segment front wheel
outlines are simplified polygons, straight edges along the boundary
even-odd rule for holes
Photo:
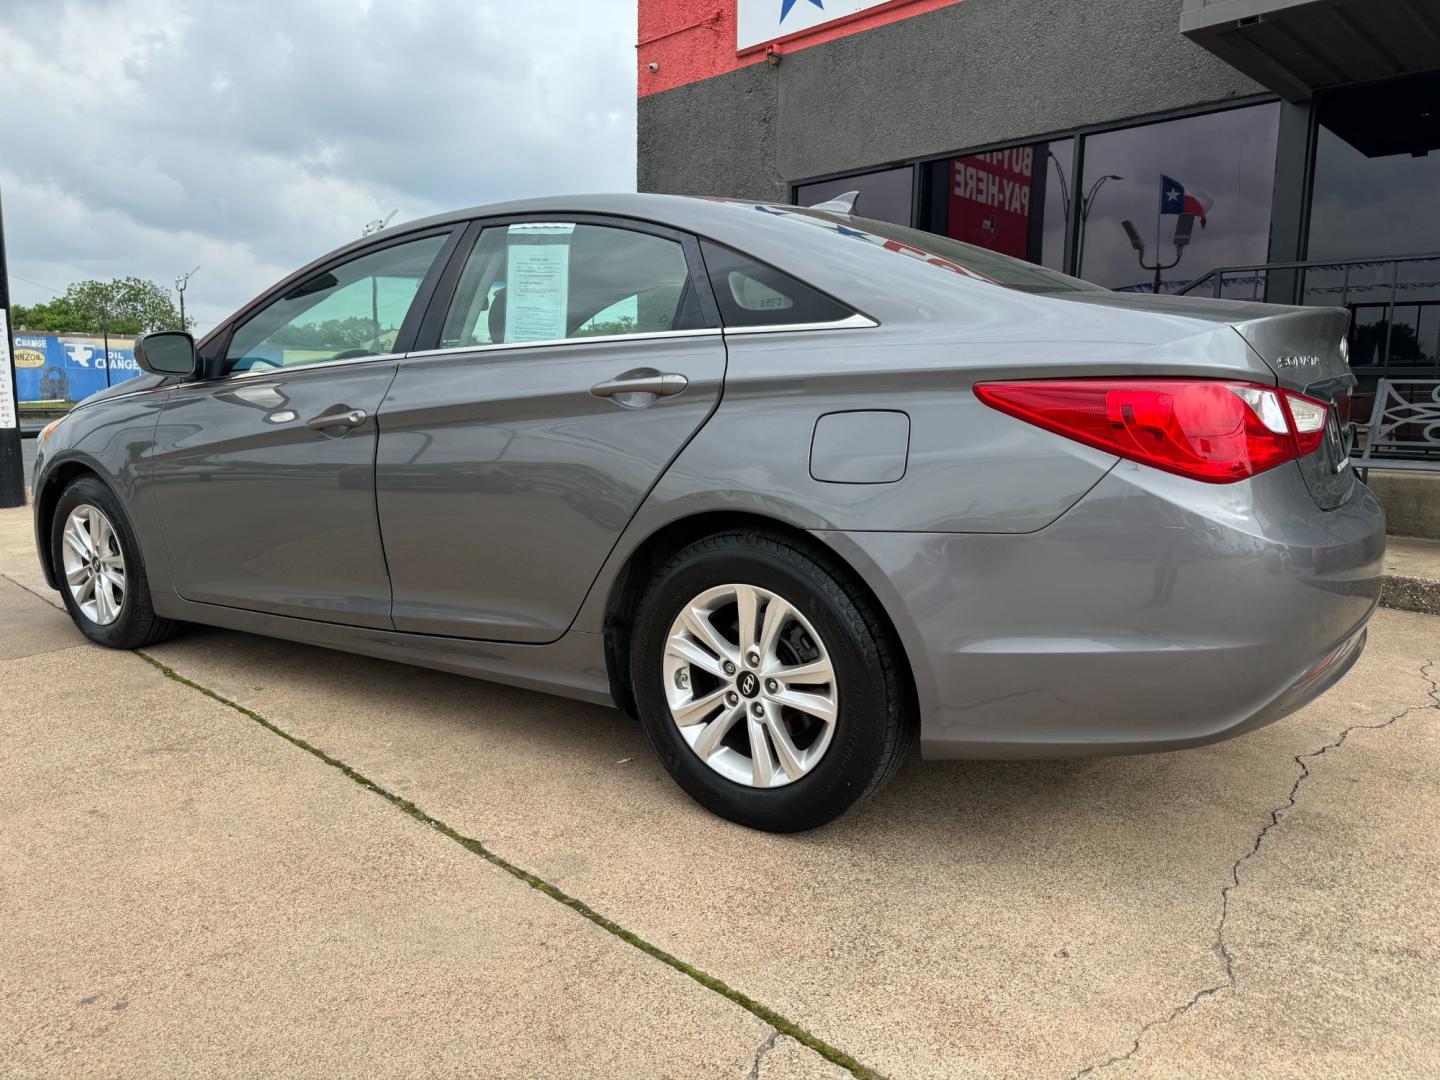
[[[877,611],[830,556],[782,535],[759,531],[734,531],[705,538],[681,550],[657,572],[641,603],[631,652],[633,685],[642,721],[667,770],[693,798],[722,817],[753,828],[782,833],[813,828],[839,817],[889,779],[908,747],[911,723],[899,667],[902,659]]]
[[[60,495],[51,525],[51,555],[66,608],[78,628],[88,639],[111,648],[132,649],[152,644],[172,634],[176,624],[154,613],[148,581],[138,543],[118,499],[109,488],[93,477],[83,477],[72,482]]]

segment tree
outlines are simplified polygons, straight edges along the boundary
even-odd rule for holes
[[[119,335],[132,335],[162,329],[173,329],[180,326],[180,315],[167,290],[151,281],[132,277],[103,282],[91,280],[74,283],[59,297],[52,301],[27,307],[17,305],[13,310],[12,319],[17,329],[42,332],[99,334],[104,326],[107,311],[109,333]]]

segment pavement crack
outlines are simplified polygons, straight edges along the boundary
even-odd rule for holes
[[[750,1080],[759,1080],[764,1057],[773,1049],[781,1035],[780,1031],[774,1030],[756,1051],[750,1073]]]
[[[65,610],[62,604],[58,603],[54,598],[44,595],[13,577],[8,573],[0,571],[0,577],[50,606]]]
[[[551,883],[500,856],[472,837],[465,836],[411,801],[382,787],[348,764],[280,726],[260,714],[175,671],[143,650],[134,650],[138,656],[168,678],[236,712],[336,770],[361,787],[387,801],[402,812],[551,899],[563,905],[606,932],[744,1009],[775,1030],[756,1054],[752,1076],[757,1076],[761,1060],[781,1035],[787,1035],[860,1080],[883,1080],[882,1075],[760,1002],[632,932]]]
[[[1259,853],[1268,836],[1281,822],[1286,813],[1296,806],[1301,787],[1312,774],[1308,763],[1342,747],[1354,731],[1382,731],[1414,713],[1440,708],[1440,685],[1434,672],[1440,661],[1428,660],[1420,665],[1419,674],[1429,685],[1426,695],[1431,703],[1410,706],[1377,723],[1350,725],[1331,741],[1314,750],[1292,757],[1300,771],[1283,801],[1273,809],[1255,835],[1252,846],[1236,859],[1231,869],[1230,880],[1221,890],[1220,914],[1216,926],[1214,949],[1223,962],[1223,979],[1203,988],[1164,1017],[1147,1022],[1134,1037],[1128,1050],[1100,1062],[1089,1064],[1071,1075],[1070,1080],[1076,1080],[1124,1062],[1137,1055],[1147,1035],[1154,1030],[1173,1023],[1203,1001],[1237,985],[1233,957],[1226,936],[1232,894],[1241,886],[1241,869]]]

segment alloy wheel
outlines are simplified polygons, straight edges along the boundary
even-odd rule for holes
[[[119,618],[124,602],[127,584],[124,555],[114,526],[102,511],[90,504],[80,504],[73,509],[67,518],[62,535],[62,556],[66,582],[74,601],[86,618],[99,626],[110,625]]]
[[[829,651],[812,625],[792,604],[773,592],[747,584],[731,584],[709,589],[682,606],[668,633],[662,669],[671,716],[692,750],[707,766],[734,782],[757,788],[775,788],[790,784],[812,771],[831,744],[838,714],[838,690]]]

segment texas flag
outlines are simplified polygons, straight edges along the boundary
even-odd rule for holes
[[[1213,199],[1199,191],[1187,192],[1186,188],[1170,177],[1162,175],[1161,180],[1160,213],[1164,215],[1190,214],[1198,218],[1203,228],[1207,225],[1207,214],[1214,204]]]

